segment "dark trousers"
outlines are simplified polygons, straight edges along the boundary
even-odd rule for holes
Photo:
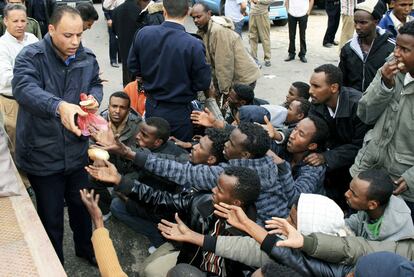
[[[147,96],[145,108],[146,108],[145,118],[154,117],[159,117],[163,118],[169,122],[171,130],[171,136],[173,136],[180,140],[187,142],[191,141],[193,134],[193,126],[190,117],[192,110],[190,103],[186,104],[180,104],[169,102],[163,102],[154,100]]]
[[[81,200],[79,190],[86,187],[88,183],[88,177],[86,172],[83,168],[68,174],[60,173],[47,176],[42,176],[28,175],[28,177],[36,196],[37,210],[38,214],[60,260],[64,265],[63,249],[62,245],[64,228],[64,200],[65,198],[68,209],[70,227],[72,228],[76,255],[86,257],[91,257],[94,255],[91,241],[92,231],[91,219],[87,210]]]
[[[116,36],[112,27],[108,27],[109,39],[109,50],[110,62],[112,63],[116,63],[120,60],[119,55],[118,44],[118,40]]]
[[[304,57],[306,54],[307,49],[306,48],[306,32],[308,17],[308,15],[307,15],[300,17],[295,17],[288,14],[288,18],[289,38],[289,50],[288,48],[289,55],[293,55],[293,57],[296,53],[295,42],[297,26],[298,24],[299,26],[300,44],[300,48],[299,57]]]
[[[131,82],[135,80],[136,79],[132,77],[128,69],[127,65],[127,61],[122,60],[122,71],[123,85],[124,87],[130,83]]]
[[[132,229],[137,233],[141,234],[147,237],[150,241],[152,245],[157,248],[162,245],[166,241],[160,233],[157,227],[157,222],[155,216],[149,215],[145,209],[139,209],[137,204],[133,213],[129,212],[124,201],[117,197],[112,200],[110,208],[113,215]],[[133,201],[132,199],[127,201]],[[152,220],[148,219],[151,218]]]
[[[328,23],[325,35],[323,39],[323,44],[329,43],[333,43],[335,38],[336,33],[339,26],[340,18],[340,2],[338,1],[326,1],[326,12],[328,16]]]

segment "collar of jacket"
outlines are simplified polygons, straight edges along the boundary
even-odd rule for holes
[[[369,51],[366,59],[372,54],[376,52],[383,44],[387,43],[387,41],[392,43],[395,44],[395,40],[393,40],[390,36],[390,34],[383,29],[377,26],[376,31],[377,35],[373,42],[370,50]],[[361,61],[365,62],[366,60],[364,60],[362,50],[358,41],[358,35],[355,33],[353,37],[350,42],[350,47],[357,55],[361,60]]]
[[[56,58],[64,64],[66,63],[62,60],[62,59],[57,53],[57,51],[53,43],[49,33],[47,33],[44,37],[43,39],[45,42],[46,47],[50,49],[51,50],[50,52],[54,54]],[[81,42],[75,54],[75,58],[74,62],[77,61],[85,59],[85,54],[86,56],[85,50],[82,44]]]
[[[357,90],[347,87],[341,87],[339,94],[339,107],[337,108],[336,117],[334,118],[344,118],[351,117],[352,115],[352,108],[350,104],[350,93],[358,92]],[[328,114],[330,117],[329,112],[327,106],[324,104],[319,104],[315,105],[315,111],[316,111],[321,114]]]
[[[167,21],[164,21],[161,25],[165,27],[179,30],[185,31],[185,27],[182,25],[178,23],[166,20]]]

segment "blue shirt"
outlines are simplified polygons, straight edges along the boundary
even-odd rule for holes
[[[128,68],[133,76],[143,77],[143,83],[147,96],[158,101],[188,104],[195,98],[197,91],[208,90],[211,80],[211,71],[210,67],[206,62],[205,53],[205,49],[202,41],[187,33],[182,25],[173,22],[165,21],[160,25],[144,27],[136,34],[129,53],[128,62]]]

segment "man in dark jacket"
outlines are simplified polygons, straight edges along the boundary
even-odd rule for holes
[[[356,35],[341,49],[339,67],[343,74],[343,85],[364,92],[373,80],[378,69],[385,63],[385,59],[392,53],[395,47],[395,42],[389,33],[380,28],[376,27],[382,15],[381,10],[384,5],[381,1],[377,1],[377,5],[373,7],[374,11],[370,12],[368,1],[357,5],[354,16]]]
[[[356,113],[357,111],[358,102],[362,95],[359,91],[342,86],[342,74],[339,68],[330,64],[326,64],[315,68],[310,80],[311,87],[309,92],[312,100],[312,104],[309,114],[318,116],[324,119],[328,124],[330,131],[330,137],[327,144],[327,151],[320,153],[313,153],[307,156],[304,160],[308,164],[316,166],[325,164],[327,168],[325,187],[327,191],[327,195],[337,201],[339,205],[345,208],[347,207],[343,196],[348,187],[351,177],[349,174],[349,169],[362,145],[364,135],[370,127],[361,122]]]
[[[64,198],[68,207],[70,224],[74,233],[75,249],[76,254],[93,262],[94,257],[91,242],[91,223],[89,215],[82,203],[78,191],[88,183],[88,177],[83,168],[87,163],[88,138],[81,136],[81,130],[75,125],[75,116],[84,116],[88,115],[78,105],[81,92],[88,94],[93,103],[85,108],[96,111],[103,95],[98,64],[93,53],[81,45],[80,38],[83,31],[83,24],[79,11],[69,6],[63,6],[56,9],[50,20],[49,32],[42,41],[24,48],[16,58],[12,83],[13,94],[20,106],[17,121],[16,156],[17,165],[26,172],[36,195],[38,214],[55,249],[62,263],[64,262],[62,248],[63,232]]]
[[[251,169],[240,167],[228,167],[219,175],[216,186],[212,190],[213,194],[199,193],[183,195],[160,195],[156,191],[151,194],[145,192],[145,187],[140,187],[139,191],[142,201],[153,204],[164,206],[185,215],[189,228],[185,226],[178,216],[177,213],[175,217],[178,224],[163,220],[158,226],[164,237],[171,240],[180,241],[180,233],[191,232],[191,230],[202,233],[199,237],[203,239],[204,235],[211,235],[212,240],[205,239],[204,244],[209,244],[214,243],[214,238],[220,235],[227,236],[237,234],[236,229],[225,224],[224,220],[219,218],[213,213],[214,209],[213,204],[225,203],[228,204],[233,203],[246,211],[250,219],[254,220],[254,204],[260,192],[260,181],[259,177],[255,171]],[[195,267],[203,272],[208,273],[208,276],[242,276],[242,271],[243,267],[237,266],[230,260],[226,260],[214,254],[215,252],[203,251],[202,248],[190,243],[183,243],[177,259],[177,264],[183,263]],[[184,226],[187,228],[179,228],[178,225]],[[151,263],[156,264],[158,260],[155,260]],[[151,264],[147,267],[153,267]]]
[[[30,17],[34,18],[39,23],[42,35],[43,37],[48,31],[48,24],[50,24],[50,18],[56,7],[56,1],[54,0],[27,0],[26,3],[27,11],[27,15]]]

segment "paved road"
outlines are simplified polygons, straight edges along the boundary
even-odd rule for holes
[[[271,31],[272,57],[272,66],[268,68],[262,67],[263,76],[259,79],[255,90],[256,96],[267,100],[275,104],[282,103],[291,83],[295,81],[303,81],[308,82],[313,69],[317,66],[326,63],[338,64],[338,48],[322,48],[322,40],[326,26],[327,18],[323,10],[315,10],[309,18],[307,35],[308,49],[308,63],[304,64],[297,60],[286,62],[282,61],[287,57],[288,39],[288,31],[287,26],[279,27],[272,26]],[[108,38],[106,26],[100,5],[94,5],[99,13],[99,19],[91,30],[84,32],[83,44],[95,52],[102,71],[102,78],[108,81],[104,83],[104,100],[101,107],[106,107],[109,96],[113,92],[122,90],[121,68],[111,68],[109,61]],[[137,276],[136,272],[140,269],[141,263],[148,255],[147,250],[149,243],[145,237],[137,235],[115,219],[111,218],[106,225],[110,232],[122,266],[128,276]],[[64,246],[66,261],[65,268],[69,276],[99,276],[98,271],[82,260],[74,256],[72,235],[66,219]],[[195,32],[196,28],[189,17],[185,28],[190,32]],[[242,35],[247,48],[248,46],[247,31]],[[259,57],[264,56],[259,46]]]

